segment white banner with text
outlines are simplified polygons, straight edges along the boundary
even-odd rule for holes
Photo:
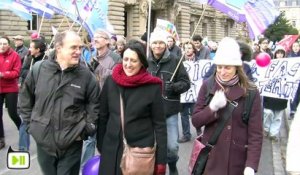
[[[271,63],[265,67],[261,67],[256,64],[254,60],[245,63],[249,64],[254,81],[260,92],[261,96],[265,96],[277,98],[288,99],[293,99],[300,81],[300,57],[295,58],[287,58],[271,60]],[[183,63],[189,75],[191,82],[191,86],[189,90],[181,95],[181,103],[192,103],[196,102],[197,98],[204,76],[213,64],[211,60],[200,60],[195,62],[191,61],[184,61]]]

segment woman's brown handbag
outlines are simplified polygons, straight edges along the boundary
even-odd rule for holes
[[[122,172],[123,175],[153,175],[154,171],[155,160],[156,146],[156,142],[154,146],[155,147],[147,147],[143,148],[137,147],[132,147],[128,145],[124,134],[124,113],[123,100],[121,94],[120,95],[120,102],[121,122],[123,134],[123,139],[124,147],[123,154],[122,156],[120,165]]]
[[[131,147],[127,144],[124,144],[124,149],[120,165],[123,175],[153,175],[154,169],[155,159],[155,155],[156,147],[147,147],[143,148],[137,147]]]

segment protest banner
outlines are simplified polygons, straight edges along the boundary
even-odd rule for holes
[[[196,102],[199,90],[200,90],[202,84],[203,78],[206,72],[208,71],[212,64],[211,60],[200,60],[198,61],[183,61],[183,64],[186,69],[186,70],[189,75],[191,83],[190,89],[186,92],[181,94],[181,103],[192,103]]]
[[[256,64],[255,59],[250,62],[244,62],[250,65],[252,75],[254,79],[254,82],[259,90],[261,96],[265,96],[284,99],[293,99],[295,95],[297,89],[300,82],[300,57],[295,58],[287,58],[271,60],[271,63],[265,67],[261,67]],[[191,82],[191,86],[189,90],[181,95],[181,103],[193,103],[197,101],[198,93],[201,87],[203,81],[203,77],[213,64],[211,60],[200,60],[195,62],[191,61],[184,61],[183,64],[187,71],[189,75]]]
[[[295,95],[298,85],[300,81],[300,57],[298,58],[287,58],[271,60],[271,64],[265,67],[260,67],[256,65],[255,61],[248,63],[250,65],[252,74],[254,78],[254,81],[260,92],[261,96],[265,96],[277,98],[288,99],[292,99]]]

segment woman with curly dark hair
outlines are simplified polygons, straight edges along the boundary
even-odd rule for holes
[[[126,45],[123,55],[122,64],[117,64],[113,70],[112,75],[107,78],[102,89],[100,97],[100,114],[98,122],[97,141],[97,147],[101,155],[101,162],[99,170],[99,174],[108,174],[121,175],[122,173],[120,166],[124,145],[123,138],[123,134],[127,141],[127,144],[132,147],[152,147],[156,144],[156,156],[155,165],[153,170],[155,175],[160,175],[165,174],[167,155],[167,138],[166,119],[164,113],[162,96],[161,93],[162,81],[158,78],[151,75],[147,72],[148,63],[146,58],[145,47],[140,41],[131,40]],[[124,117],[123,130],[122,132],[120,100],[122,100],[124,107]]]

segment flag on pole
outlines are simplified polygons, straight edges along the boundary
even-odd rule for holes
[[[35,13],[40,16],[43,16],[47,19],[51,19],[53,17],[54,13],[54,11],[46,7],[42,0],[39,1],[35,0],[14,0],[15,2],[23,6],[28,10],[31,12]]]
[[[21,18],[25,20],[32,20],[32,16],[30,12],[25,8],[21,5],[17,3],[12,0],[1,0],[0,3],[0,9],[3,10],[7,10],[11,11],[15,14]]]
[[[290,48],[294,42],[298,39],[299,35],[285,35],[283,39],[278,42],[277,45],[278,45],[282,46],[285,50],[287,53],[290,49]]]
[[[53,26],[51,26],[52,32],[54,37],[58,32],[58,30]]]
[[[273,0],[193,0],[197,3],[203,4],[207,4],[220,11],[227,15],[238,23],[242,22],[246,22],[248,29],[250,38],[254,39],[257,36],[263,33],[271,23],[272,25],[280,13],[274,4]]]
[[[255,36],[257,36],[261,34],[267,29],[269,25],[273,24],[275,20],[276,20],[280,13],[275,7],[275,6],[272,0],[261,0],[257,1],[249,1],[245,4],[244,8],[247,21],[247,25],[248,25],[250,30],[251,30],[250,34],[253,33],[253,36],[250,38],[255,38]]]
[[[106,29],[107,29],[108,25],[107,24],[108,4],[108,0],[87,0],[83,1],[65,0],[51,0],[53,1],[48,1],[46,2],[46,6],[54,11],[59,14],[64,15],[70,18],[74,21],[83,26],[87,31],[91,37],[93,37],[95,30],[99,28]]]
[[[167,32],[177,41],[179,41],[179,38],[175,25],[168,21],[167,20],[157,19],[156,27],[154,28],[159,29]]]

